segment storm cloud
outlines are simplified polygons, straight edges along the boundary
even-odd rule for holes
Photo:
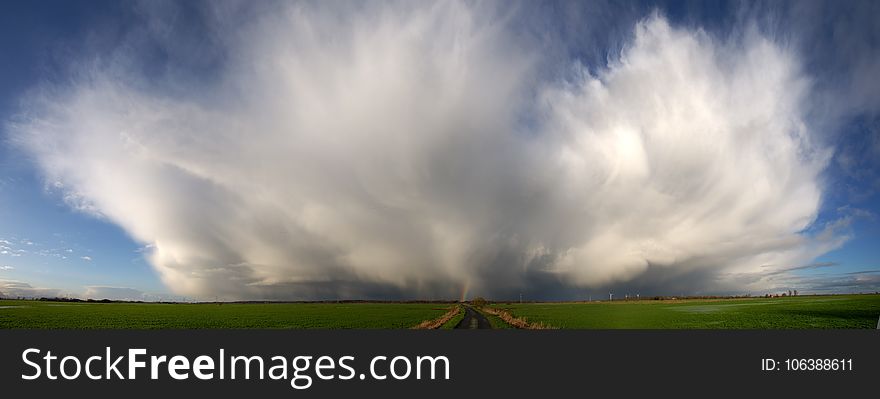
[[[590,67],[561,52],[544,58],[542,40],[511,23],[515,13],[484,4],[441,2],[437,4],[288,4],[249,14],[247,21],[219,17],[208,37],[212,50],[199,49],[210,77],[191,83],[182,74],[151,75],[138,67],[137,39],[96,63],[80,62],[70,81],[40,86],[24,100],[22,113],[8,124],[14,141],[31,154],[49,184],[72,207],[115,223],[148,248],[147,257],[167,286],[181,296],[230,299],[443,298],[473,295],[504,297],[526,290],[538,297],[553,297],[558,292],[628,284],[659,291],[685,280],[704,291],[759,290],[773,286],[772,273],[805,265],[846,241],[846,220],[815,225],[823,196],[821,176],[832,154],[806,120],[813,85],[796,51],[753,28],[721,37],[694,27],[677,27],[660,14],[647,14],[630,28],[621,47],[602,66]],[[163,18],[152,16],[140,33],[185,58],[193,44],[169,39]],[[222,16],[239,15],[237,10],[212,10]]]

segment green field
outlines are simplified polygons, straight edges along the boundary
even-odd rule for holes
[[[441,326],[441,329],[454,329],[461,321],[464,317],[465,313],[463,309],[459,309],[458,313],[448,321]]]
[[[493,329],[511,329],[515,328],[497,316],[485,312],[481,312],[489,321]]]
[[[495,303],[493,307],[507,310],[515,316],[526,318],[529,322],[542,322],[556,328],[589,329],[745,329],[876,328],[880,314],[880,295],[867,295],[802,296],[794,297],[702,300],[647,300],[637,301],[574,303],[539,303],[513,304]]]
[[[246,328],[321,328],[334,329],[367,328],[409,328],[425,320],[437,318],[446,312],[451,304],[401,303],[250,303],[194,304],[124,303],[82,303],[0,300],[0,328],[91,329],[153,329]]]
[[[404,303],[237,303],[211,304],[103,303],[0,300],[0,328],[139,329],[260,328],[409,328],[423,321],[438,318],[449,309],[450,304]],[[491,305],[533,322],[540,322],[556,328],[593,329],[615,328],[654,329],[759,329],[810,328],[876,328],[880,314],[880,295],[836,295],[828,296],[702,300],[649,300],[620,302],[495,304]],[[484,313],[494,328],[511,328],[499,318]],[[463,312],[443,327],[452,328],[463,316]]]

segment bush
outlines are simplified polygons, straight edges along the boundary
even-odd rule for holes
[[[482,307],[487,305],[488,301],[485,299],[481,297],[475,297],[471,302],[472,305],[476,307]]]

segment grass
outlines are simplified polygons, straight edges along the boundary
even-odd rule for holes
[[[166,329],[241,328],[304,328],[349,329],[355,328],[386,329],[409,328],[425,320],[438,318],[449,310],[448,304],[404,303],[273,303],[177,304],[139,303],[74,303],[39,301],[0,300],[0,328],[77,329]]]
[[[461,308],[457,305],[452,305],[454,306],[447,307],[447,311],[439,317],[434,319],[426,320],[411,328],[414,329],[436,329],[444,327],[449,321],[457,316],[461,312]]]
[[[700,300],[656,301],[650,300],[619,302],[494,304],[495,308],[506,310],[515,316],[524,318],[530,322],[541,322],[556,328],[591,329],[791,329],[876,328],[880,314],[880,295],[799,296],[795,297]]]
[[[479,312],[487,318],[491,325],[492,329],[511,329],[515,327],[513,327],[497,316],[486,312]]]
[[[451,309],[449,304],[409,303],[262,303],[210,304],[104,303],[79,303],[36,301],[0,300],[0,328],[97,329],[127,329],[276,328],[316,328],[331,329],[372,328],[391,329],[412,327],[426,320],[438,319]],[[493,304],[492,308],[504,310],[528,323],[559,328],[594,329],[632,328],[637,329],[781,329],[826,328],[876,328],[880,311],[880,295],[836,295],[712,300],[628,301],[617,302]],[[482,311],[494,328],[511,328],[499,317]],[[459,312],[440,328],[453,328],[464,316],[464,312]]]
[[[444,324],[441,327],[441,329],[454,329],[463,319],[465,315],[464,309],[459,306],[458,309],[459,310],[457,314]]]
[[[507,310],[496,307],[485,307],[480,308],[482,313],[493,316],[511,328],[526,329],[543,329],[554,328],[542,322],[531,322],[522,317],[517,317]]]

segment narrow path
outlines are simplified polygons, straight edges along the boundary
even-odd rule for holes
[[[455,328],[458,329],[492,329],[491,325],[488,319],[470,306],[466,305],[462,305],[466,315],[464,317]]]

